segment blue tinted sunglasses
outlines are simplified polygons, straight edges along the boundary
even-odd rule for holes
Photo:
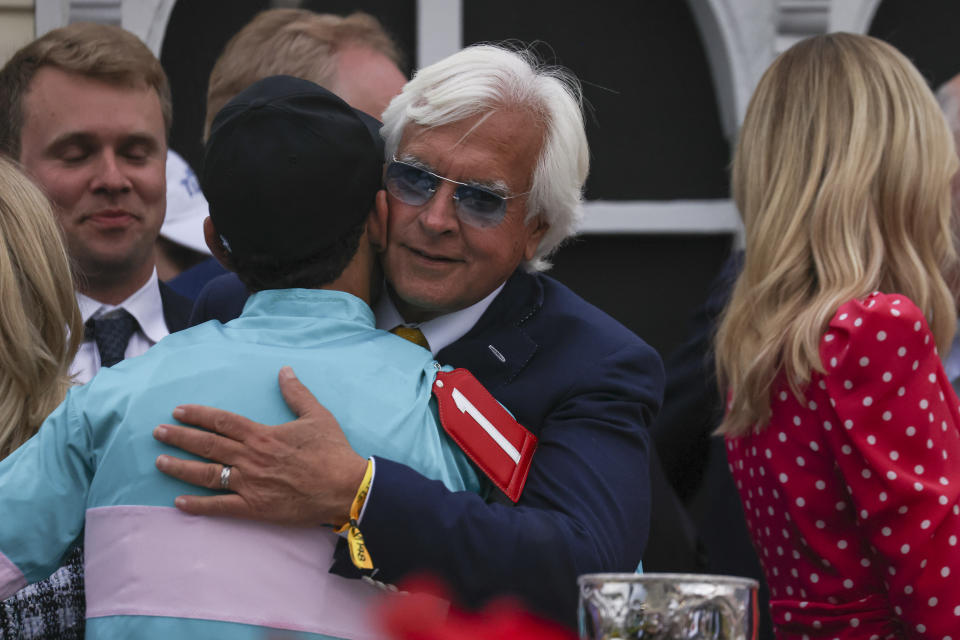
[[[394,158],[386,170],[386,188],[388,192],[403,203],[414,206],[421,206],[428,202],[435,194],[441,181],[447,182],[457,185],[453,195],[456,211],[460,220],[472,226],[484,228],[496,226],[504,219],[508,200],[528,194],[530,192],[509,196],[502,196],[486,188],[461,182],[444,177]]]

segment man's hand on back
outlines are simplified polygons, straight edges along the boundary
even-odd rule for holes
[[[159,470],[188,483],[213,489],[221,489],[221,475],[224,465],[229,465],[229,493],[215,496],[179,496],[175,505],[186,513],[239,517],[295,526],[340,525],[348,521],[350,508],[368,463],[352,449],[336,420],[295,376],[288,366],[279,373],[279,384],[285,401],[299,418],[291,422],[275,426],[263,425],[223,410],[196,405],[184,405],[175,409],[174,416],[177,420],[206,430],[174,425],[159,425],[153,433],[157,440],[210,460],[206,462],[187,460],[161,454],[155,462]]]

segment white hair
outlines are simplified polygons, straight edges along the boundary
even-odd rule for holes
[[[541,214],[549,226],[532,259],[524,266],[531,271],[547,270],[551,266],[547,258],[564,240],[575,233],[582,215],[582,194],[589,167],[589,153],[582,113],[582,96],[579,82],[571,73],[561,68],[544,66],[530,50],[516,51],[493,45],[473,45],[418,71],[391,102],[383,114],[383,135],[388,160],[396,154],[404,131],[410,123],[429,128],[441,126],[506,107],[523,109],[546,128],[545,138],[534,173],[531,194],[528,200],[526,222]]]

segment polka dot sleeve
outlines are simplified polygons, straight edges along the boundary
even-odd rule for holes
[[[875,293],[865,300],[848,302],[838,310],[823,338],[820,351],[826,373],[823,381],[843,428],[831,429],[826,435],[836,462],[836,469],[846,483],[857,518],[875,556],[874,565],[888,590],[888,597],[909,638],[960,638],[960,593],[955,584],[960,575],[960,440],[957,399],[944,373],[932,336],[920,310],[904,296]]]

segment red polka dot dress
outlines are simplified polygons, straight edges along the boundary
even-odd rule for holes
[[[771,591],[771,609],[779,640],[920,638],[939,640],[960,640],[960,416],[957,397],[945,375],[929,328],[919,309],[904,296],[874,293],[865,300],[848,302],[837,311],[821,341],[820,354],[827,374],[814,373],[802,403],[790,393],[783,374],[772,387],[770,423],[758,433],[727,440],[728,460]]]

